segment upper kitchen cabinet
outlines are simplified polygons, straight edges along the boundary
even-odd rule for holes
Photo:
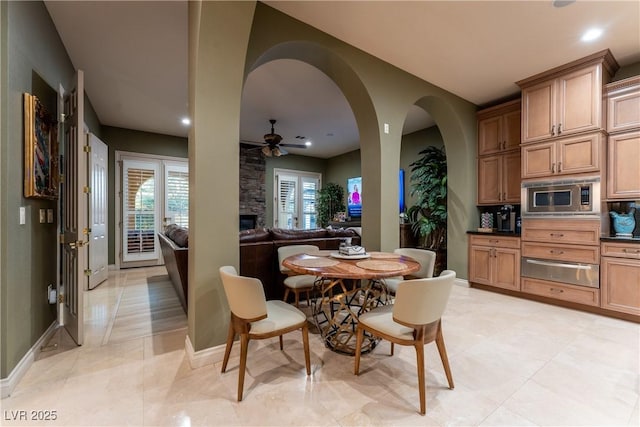
[[[522,144],[585,132],[603,130],[602,86],[608,82],[619,66],[608,49],[584,58],[517,82],[522,90]]]
[[[519,149],[521,136],[521,101],[519,99],[477,112],[478,126],[478,156],[493,154],[512,150]]]
[[[604,132],[591,133],[532,144],[522,145],[522,179],[549,177],[560,175],[567,175],[600,172],[603,155]]]
[[[640,157],[640,75],[608,84],[605,88],[607,106],[607,129],[609,133],[607,149],[607,200],[636,200],[640,198],[640,167],[638,166]]]
[[[611,134],[631,130],[640,129],[640,76],[636,76],[627,79],[616,81],[606,85],[605,90],[607,106],[607,131]]]

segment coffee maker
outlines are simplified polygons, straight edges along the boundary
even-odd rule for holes
[[[516,213],[513,205],[505,205],[500,208],[497,216],[498,222],[498,231],[505,232],[515,232],[516,222]]]

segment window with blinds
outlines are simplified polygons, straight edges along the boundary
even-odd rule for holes
[[[317,191],[320,185],[321,175],[307,172],[300,172],[289,170],[276,170],[275,181],[276,181],[275,196],[276,201],[275,218],[275,222],[274,226],[287,229],[312,229],[317,228],[317,220],[316,203]]]
[[[189,223],[189,176],[187,166],[166,165],[165,191],[166,197],[165,218],[171,222],[181,226],[188,227]]]

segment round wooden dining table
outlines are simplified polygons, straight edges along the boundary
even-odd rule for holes
[[[327,347],[336,352],[351,355],[355,354],[356,330],[359,315],[381,305],[387,305],[393,301],[384,283],[385,278],[409,275],[420,268],[420,264],[412,258],[393,253],[383,252],[370,252],[365,255],[350,257],[344,256],[336,251],[320,251],[298,254],[283,259],[283,265],[296,274],[313,275],[317,277],[314,286],[314,297],[311,302],[313,318],[320,333]],[[361,352],[371,351],[380,339],[366,334]]]

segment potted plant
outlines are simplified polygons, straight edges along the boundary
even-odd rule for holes
[[[447,209],[447,169],[446,156],[444,148],[430,146],[420,152],[421,157],[410,164],[411,170],[411,196],[417,196],[415,205],[411,206],[407,212],[414,233],[420,237],[422,247],[436,251],[446,251]]]
[[[334,183],[327,183],[318,192],[318,196],[316,202],[318,218],[317,216],[318,223],[322,227],[326,227],[333,218],[336,213],[339,212],[345,211],[344,196],[344,190],[342,186]]]

